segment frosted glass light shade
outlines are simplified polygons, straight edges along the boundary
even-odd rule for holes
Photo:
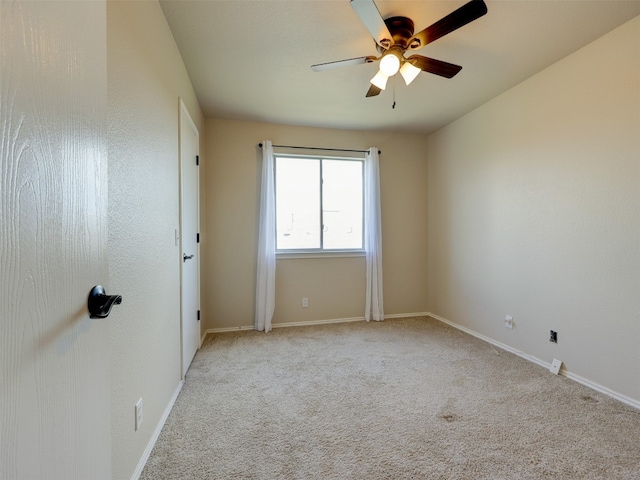
[[[370,84],[371,83],[382,90],[385,90],[388,78],[389,77],[380,71],[370,80]]]
[[[386,53],[380,61],[380,71],[388,77],[395,75],[398,71],[400,67],[400,62],[399,58],[395,55],[391,53]]]
[[[417,77],[421,70],[410,63],[409,62],[405,62],[400,69],[400,73],[405,81],[406,85],[408,85]]]

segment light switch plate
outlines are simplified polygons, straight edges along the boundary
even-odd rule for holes
[[[559,359],[554,359],[549,370],[552,373],[556,375],[558,375],[562,364],[562,361],[558,360]]]

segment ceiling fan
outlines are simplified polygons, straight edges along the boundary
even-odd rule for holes
[[[487,13],[487,8],[484,0],[472,0],[418,33],[414,33],[414,23],[410,18],[399,16],[383,19],[373,0],[351,0],[350,4],[374,39],[380,56],[367,56],[313,65],[312,71],[322,71],[345,66],[376,62],[380,61],[380,70],[371,80],[371,85],[365,97],[375,96],[385,89],[388,78],[394,75],[399,71],[408,86],[422,70],[423,71],[449,78],[456,75],[463,67],[439,60],[415,54],[405,58],[405,52],[419,49],[430,43],[475,20]]]

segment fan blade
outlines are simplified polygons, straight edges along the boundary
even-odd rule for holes
[[[378,9],[373,0],[351,0],[350,4],[378,45],[384,49],[388,49],[394,43],[393,38]]]
[[[371,85],[369,89],[366,94],[366,97],[370,97],[379,95],[380,94],[382,90],[376,86],[372,84]]]
[[[364,57],[360,57],[338,61],[331,62],[320,64],[312,65],[311,69],[316,72],[328,70],[335,68],[362,64],[367,63],[371,63],[379,59],[374,56],[366,56]]]
[[[457,74],[463,67],[439,60],[418,55],[413,55],[407,58],[406,60],[416,67],[424,71],[444,77],[451,78]]]
[[[428,44],[477,19],[487,13],[487,7],[483,0],[471,0],[471,1],[441,19],[425,29],[419,32],[409,39],[407,50],[413,50],[421,48]]]

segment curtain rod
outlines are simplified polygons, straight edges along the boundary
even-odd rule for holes
[[[272,147],[281,148],[301,149],[308,150],[334,151],[345,152],[368,153],[368,150],[341,149],[330,148],[310,147],[294,146],[282,145],[272,145]],[[258,145],[261,149],[264,144],[260,143]],[[379,149],[378,154],[382,153]]]

